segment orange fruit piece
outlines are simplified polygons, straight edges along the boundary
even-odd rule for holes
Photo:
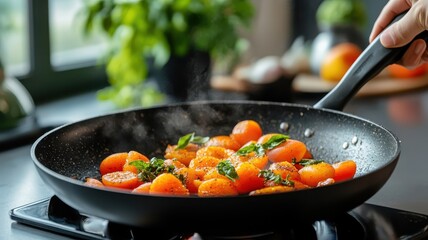
[[[334,180],[337,182],[351,179],[353,178],[356,172],[357,168],[356,162],[352,160],[345,160],[343,161],[337,162],[333,164],[332,165],[335,170]]]
[[[165,151],[164,157],[167,159],[176,159],[182,163],[186,166],[188,166],[191,160],[196,157],[196,152],[198,148],[199,147],[193,144],[190,144],[183,149],[176,149],[177,145],[168,145]]]
[[[163,173],[156,177],[152,182],[150,186],[149,193],[152,194],[159,194],[178,195],[189,195],[189,191],[177,177],[170,173]]]
[[[122,171],[123,167],[126,162],[126,161],[128,154],[127,152],[117,152],[119,153],[114,153],[104,158],[100,164],[99,170],[100,170],[101,175],[105,175],[105,174],[118,171]]]
[[[264,187],[264,178],[260,177],[259,176],[260,169],[251,163],[249,162],[244,162],[240,164],[236,167],[236,171],[239,177],[235,179],[234,184],[238,193],[243,194],[248,193],[254,190]]]
[[[196,157],[195,159],[191,160],[189,164],[189,168],[194,169],[198,178],[203,179],[203,176],[211,169],[216,167],[217,165],[221,160],[221,159],[215,157],[209,156],[202,156],[200,157]]]
[[[149,159],[144,155],[136,151],[131,150],[131,151],[128,152],[125,163],[123,166],[122,171],[129,171],[133,172],[137,174],[138,172],[137,168],[136,167],[129,164],[131,162],[139,160],[146,162],[149,162]]]
[[[208,142],[205,143],[205,146],[215,146],[222,147],[228,149],[230,149],[236,151],[242,146],[229,136],[222,135],[218,135],[218,136],[211,137]]]
[[[292,187],[280,185],[276,185],[278,186],[270,186],[261,188],[250,192],[249,195],[254,196],[254,195],[271,194],[287,192],[293,191],[295,189]]]
[[[270,150],[269,149],[267,153],[268,159],[272,162],[279,162],[286,161],[290,162],[290,163],[294,161],[296,162],[300,162],[304,155],[305,155],[307,148],[305,144],[301,141],[293,139],[287,139],[285,142],[274,148]]]
[[[351,66],[359,56],[362,52],[361,48],[355,44],[348,42],[340,43],[332,47],[326,55],[323,60],[321,64],[320,71],[320,77],[324,80],[332,82],[339,82]]]
[[[398,64],[392,64],[387,67],[387,69],[391,77],[396,78],[405,79],[414,78],[426,74],[428,70],[428,65],[426,64],[422,64],[414,68],[410,69]]]
[[[301,182],[311,187],[315,187],[319,184],[317,183],[324,181],[329,178],[334,178],[335,174],[335,170],[332,165],[325,162],[321,162],[321,163],[305,166],[298,171],[300,175]]]
[[[232,181],[228,179],[218,178],[212,178],[201,183],[198,189],[198,196],[203,197],[209,197],[230,196],[234,196],[238,195],[238,192],[234,185]]]
[[[178,175],[182,175],[184,177],[185,181],[185,186],[189,191],[191,193],[197,193],[198,189],[198,187],[195,183],[195,180],[198,180],[197,175],[195,170],[191,168],[184,167],[182,168],[177,168],[174,173]]]
[[[104,187],[104,185],[100,180],[93,178],[86,178],[86,179],[84,183],[85,185],[95,187]]]
[[[108,173],[102,176],[102,182],[105,186],[126,189],[133,189],[137,187],[141,184],[140,180],[138,178],[137,174],[134,173],[129,171],[118,171],[114,172]]]
[[[230,137],[235,141],[242,146],[248,142],[251,141],[255,141],[262,136],[262,129],[258,122],[257,122],[253,120],[244,120],[237,123],[232,130]]]
[[[269,167],[269,169],[273,171],[273,173],[280,175],[283,179],[298,180],[300,180],[300,174],[298,173],[298,169],[291,163],[287,161],[284,161],[280,162],[276,162],[272,163]]]
[[[151,186],[151,182],[147,182],[145,183],[144,183],[140,185],[132,190],[132,193],[149,194],[150,186]]]

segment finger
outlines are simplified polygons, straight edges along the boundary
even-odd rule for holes
[[[419,39],[412,42],[412,43],[401,59],[399,63],[404,66],[411,69],[423,63],[424,62],[423,57],[427,49],[427,45],[425,41],[421,39]]]
[[[423,63],[428,63],[428,48],[426,48],[425,52],[423,54],[421,59]]]
[[[416,2],[409,10],[405,16],[401,19],[383,31],[380,38],[382,44],[386,47],[398,47],[403,46],[410,42],[417,35],[426,29],[427,29],[428,25],[426,22],[426,10],[421,2]]]
[[[394,17],[403,12],[407,10],[411,7],[411,3],[407,1],[397,0],[390,0],[385,6],[382,10],[373,27],[370,35],[369,40],[371,42],[387,27],[394,18]]]

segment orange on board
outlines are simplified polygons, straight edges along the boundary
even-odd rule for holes
[[[343,42],[345,43],[340,43],[332,47],[326,55],[323,60],[321,64],[320,71],[320,77],[324,80],[331,82],[339,82],[351,66],[359,56],[362,52],[361,48],[355,44],[348,42]]]
[[[421,76],[427,73],[428,69],[428,64],[422,64],[414,68],[407,68],[401,65],[397,64],[392,64],[387,67],[387,69],[391,77],[401,79],[409,79]]]

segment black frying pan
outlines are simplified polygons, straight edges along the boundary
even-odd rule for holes
[[[400,59],[407,46],[399,49],[384,49],[378,38],[367,48],[335,89],[313,106],[283,103],[243,101],[194,102],[170,105],[146,109],[134,109],[101,116],[65,125],[55,129],[42,136],[34,143],[31,152],[37,171],[46,183],[62,201],[83,213],[100,217],[118,223],[145,228],[186,229],[194,230],[206,228],[215,229],[235,228],[240,225],[248,228],[277,226],[284,227],[291,223],[302,222],[331,217],[341,214],[363,203],[377,192],[392,174],[400,155],[400,144],[396,136],[380,125],[340,111],[358,89],[386,66]],[[155,156],[162,157],[167,143],[176,143],[179,137],[191,132],[204,136],[228,134],[237,122],[246,119],[253,119],[259,122],[265,132],[282,132],[303,141],[308,145],[316,159],[322,159],[332,162],[348,159],[356,160],[358,166],[356,178],[324,187],[270,195],[208,198],[171,196],[140,195],[111,189],[99,189],[85,186],[81,180],[88,176],[97,177],[100,161],[106,156],[112,153],[133,150],[139,151],[151,157]]]

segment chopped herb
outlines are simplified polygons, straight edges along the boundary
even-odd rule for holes
[[[277,184],[283,185],[286,186],[294,187],[294,182],[290,180],[289,179],[289,174],[286,179],[283,179],[280,175],[276,174],[271,170],[261,170],[258,175],[259,177],[263,177],[265,180],[266,181],[271,181]]]
[[[218,163],[217,168],[218,172],[222,175],[226,176],[227,177],[233,181],[239,177],[235,169],[230,160],[226,160]]]
[[[174,176],[176,176],[183,184],[184,185],[186,186],[186,182],[187,178],[186,180],[187,177],[182,174],[174,174]]]
[[[326,162],[323,160],[307,159],[303,159],[297,163],[303,166],[313,165],[318,164],[322,162]],[[296,163],[294,160],[293,163]]]
[[[142,181],[146,182],[150,182],[154,180],[157,176],[163,173],[173,173],[173,172],[175,168],[172,164],[168,166],[164,165],[164,159],[157,158],[153,157],[149,162],[145,162],[140,160],[130,162],[129,164],[136,167],[138,171],[138,176]]]
[[[179,138],[176,149],[183,149],[190,143],[198,144],[200,145],[207,142],[209,139],[209,137],[207,137],[195,136],[195,133],[190,133],[186,135]]]

